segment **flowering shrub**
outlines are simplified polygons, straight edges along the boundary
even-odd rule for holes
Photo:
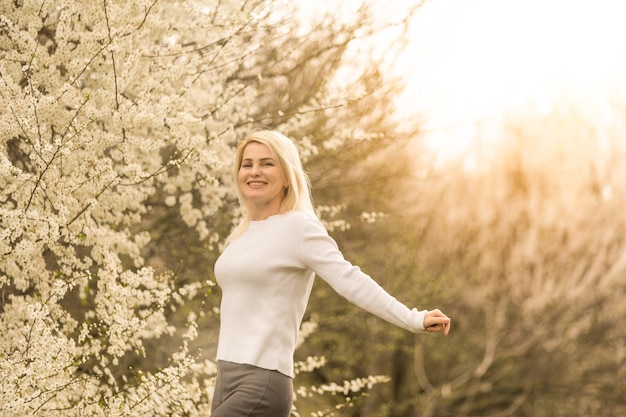
[[[142,253],[152,236],[143,227],[156,205],[178,210],[181,220],[212,248],[224,237],[205,220],[216,214],[232,194],[227,170],[233,146],[244,129],[264,112],[258,100],[263,74],[253,68],[280,52],[280,40],[291,31],[279,17],[285,15],[285,3],[257,0],[242,3],[237,1],[77,0],[56,1],[20,0],[3,3],[0,13],[0,209],[0,414],[53,416],[208,415],[214,364],[194,359],[188,344],[197,337],[197,317],[190,313],[182,344],[166,367],[154,372],[122,367],[127,355],[146,356],[145,341],[174,334],[175,328],[167,321],[167,312],[194,296],[203,284],[174,284],[172,272],[155,270]],[[320,97],[295,104],[309,107],[298,113],[276,113],[286,130],[308,123],[310,107],[324,106]],[[303,138],[303,155],[316,154],[316,146]]]
[[[127,353],[146,355],[142,341],[174,332],[165,315],[168,304],[186,289],[173,287],[169,273],[156,273],[142,258],[142,249],[150,240],[149,232],[137,230],[137,225],[151,209],[149,201],[157,196],[178,209],[187,225],[209,240],[217,238],[203,219],[217,211],[228,188],[219,181],[231,153],[228,144],[236,139],[234,124],[246,119],[252,94],[243,83],[228,80],[244,58],[255,50],[252,33],[268,10],[262,2],[251,2],[245,14],[233,3],[132,1],[43,2],[27,0],[4,5],[0,19],[0,89],[3,111],[0,117],[0,223],[0,284],[3,300],[0,315],[0,414],[5,415],[206,415],[212,364],[197,364],[184,343],[167,368],[153,374],[138,370],[120,374],[115,369]],[[195,338],[195,320],[191,317],[186,339]]]

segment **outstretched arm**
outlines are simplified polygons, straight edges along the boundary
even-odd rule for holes
[[[414,332],[436,332],[442,329],[447,335],[450,327],[450,319],[439,310],[419,310],[409,308],[388,293],[369,276],[362,272],[359,267],[353,265],[344,258],[336,243],[328,234],[326,230],[318,220],[310,218],[304,229],[300,255],[304,265],[330,284],[333,289],[348,300],[367,311],[398,326]]]

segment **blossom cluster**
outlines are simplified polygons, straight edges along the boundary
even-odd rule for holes
[[[128,355],[146,356],[145,341],[175,333],[166,316],[169,308],[198,292],[194,286],[178,288],[171,273],[157,271],[146,262],[143,251],[152,238],[146,226],[156,205],[177,209],[185,224],[213,246],[221,237],[205,220],[215,214],[233,191],[226,178],[233,145],[240,134],[237,129],[249,119],[256,86],[242,82],[236,74],[261,51],[259,37],[265,33],[263,19],[270,11],[265,1],[248,2],[244,8],[236,1],[45,1],[25,0],[4,5],[0,14],[0,141],[0,335],[0,415],[208,415],[214,364],[197,362],[186,345],[197,336],[195,317],[189,317],[189,333],[168,367],[155,372],[132,368],[119,371]]]
[[[182,222],[213,250],[224,238],[208,220],[235,198],[229,164],[238,139],[262,111],[263,83],[269,84],[258,65],[281,53],[280,42],[291,31],[284,26],[285,2],[275,1],[161,0],[52,0],[23,0],[6,3],[0,13],[0,179],[0,414],[53,416],[208,415],[215,370],[213,362],[200,360],[190,352],[190,342],[198,337],[196,314],[190,314],[181,345],[163,369],[149,371],[126,365],[129,357],[146,357],[146,341],[176,334],[167,314],[195,296],[204,283],[177,284],[173,272],[160,270],[146,259],[145,250],[152,240],[150,229],[159,219],[154,209],[176,210]],[[278,110],[279,126],[293,132],[323,105],[318,95],[289,116]],[[298,141],[304,158],[318,154],[319,147],[306,135]],[[349,225],[334,217],[339,207],[326,207],[331,226],[346,230]],[[313,358],[301,366],[303,372],[323,365],[323,359]],[[316,326],[303,327],[303,337]]]

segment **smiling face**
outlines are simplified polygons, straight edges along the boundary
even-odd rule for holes
[[[265,145],[258,142],[249,142],[243,151],[241,164],[238,171],[238,185],[242,195],[245,199],[248,212],[252,220],[261,220],[279,213],[285,189],[288,185],[288,181],[283,170],[269,148]]]

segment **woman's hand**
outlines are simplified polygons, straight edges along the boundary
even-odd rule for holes
[[[451,319],[448,317],[438,309],[434,309],[427,312],[424,319],[424,327],[427,332],[437,332],[442,330],[444,331],[444,335],[448,335],[449,331],[450,331]]]

